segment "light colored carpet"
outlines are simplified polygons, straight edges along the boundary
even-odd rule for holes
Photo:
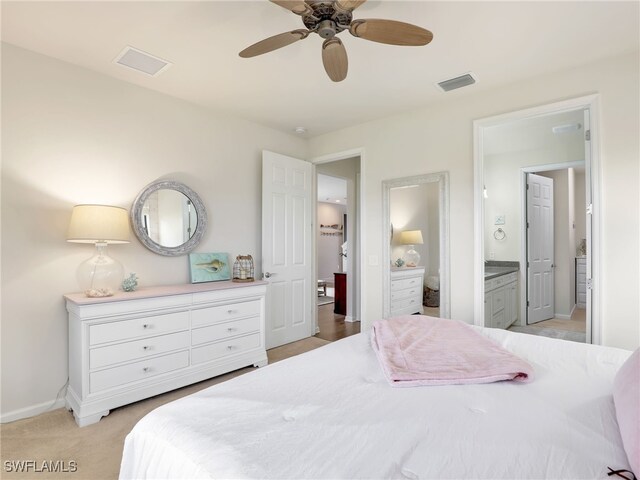
[[[335,298],[331,296],[318,296],[317,299],[317,305],[320,306],[328,304],[333,303],[335,302]]]
[[[125,437],[137,422],[150,411],[164,404],[221,382],[254,370],[250,367],[236,371],[158,396],[112,410],[110,414],[97,423],[83,428],[77,427],[72,415],[64,409],[59,409],[31,418],[0,425],[0,455],[2,462],[0,478],[26,478],[47,479],[51,478],[100,479],[114,479],[118,477],[123,446]],[[325,345],[330,342],[314,337],[305,339],[267,351],[270,364]],[[19,460],[36,462],[37,469],[42,470],[44,461],[52,462],[63,461],[68,470],[71,460],[77,464],[77,471],[73,473],[30,472],[24,473],[7,472],[7,462],[14,462]]]

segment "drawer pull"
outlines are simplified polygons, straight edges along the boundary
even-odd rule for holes
[[[148,367],[144,367],[143,370],[144,373],[148,373],[150,370],[150,368]]]
[[[227,311],[228,314],[232,314],[237,312],[237,310],[230,309],[228,310]]]
[[[227,331],[230,333],[235,331],[236,329],[237,328],[230,327],[226,329],[228,330]]]
[[[228,344],[227,349],[230,351],[234,349],[234,346],[230,345],[229,346]]]
[[[144,347],[143,345],[143,350],[145,350],[145,351],[150,349],[150,346],[145,345]]]
[[[146,329],[150,328],[150,324],[144,324],[142,325],[144,329]]]

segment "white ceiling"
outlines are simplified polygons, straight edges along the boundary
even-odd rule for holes
[[[321,39],[316,35],[279,50],[255,58],[241,59],[237,52],[266,37],[303,27],[300,17],[268,1],[144,1],[140,2],[96,1],[53,2],[2,1],[2,40],[10,43],[198,104],[290,132],[299,125],[308,128],[308,137],[423,106],[437,100],[513,82],[529,77],[586,63],[605,57],[639,49],[639,2],[587,1],[486,2],[370,1],[354,12],[354,18],[387,18],[416,24],[434,32],[434,41],[425,47],[397,47],[370,42],[340,33],[349,55],[349,74],[345,81],[333,84],[325,74],[321,59]],[[155,79],[111,62],[127,44],[174,63]],[[436,82],[471,71],[479,78],[476,85],[445,94],[435,87]]]
[[[321,174],[317,174],[317,187],[318,201],[328,203],[338,203],[343,205],[347,205],[347,183],[346,179]]]

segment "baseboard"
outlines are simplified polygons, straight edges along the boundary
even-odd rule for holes
[[[571,315],[566,315],[562,314],[554,313],[554,316],[556,319],[569,320],[571,319]]]
[[[22,419],[39,415],[48,411],[64,407],[65,405],[65,400],[63,396],[55,401],[52,400],[31,406],[11,411],[0,415],[0,423],[7,423]]]

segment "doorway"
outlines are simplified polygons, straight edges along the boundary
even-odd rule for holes
[[[584,305],[582,341],[572,334],[567,337],[550,332],[546,335],[591,343],[600,343],[597,278],[599,255],[599,182],[597,148],[597,94],[480,120],[474,122],[475,148],[475,220],[476,224],[475,259],[475,324],[485,326],[496,326],[485,300],[492,295],[486,290],[488,281],[497,270],[512,267],[514,271],[507,279],[514,282],[514,299],[507,324],[497,324],[498,328],[506,328],[538,334],[541,328],[553,328],[548,322],[569,321]],[[553,206],[531,196],[533,187],[540,193],[544,187],[554,198]],[[548,213],[545,220],[541,212],[546,208]],[[543,233],[535,233],[540,225]]]
[[[316,164],[316,233],[315,238],[317,297],[316,326],[316,337],[330,341],[334,341],[360,332],[360,313],[359,302],[360,298],[359,251],[359,183],[361,163],[358,155]]]
[[[523,250],[527,268],[526,316],[523,321],[509,328],[510,330],[545,335],[584,343],[586,339],[586,248],[586,186],[585,166],[583,160],[570,163],[523,168],[521,173],[523,185],[526,220],[522,225]],[[548,216],[535,212],[543,210],[537,206],[546,202],[552,204]],[[553,186],[542,202],[535,196],[543,197],[541,183]]]

